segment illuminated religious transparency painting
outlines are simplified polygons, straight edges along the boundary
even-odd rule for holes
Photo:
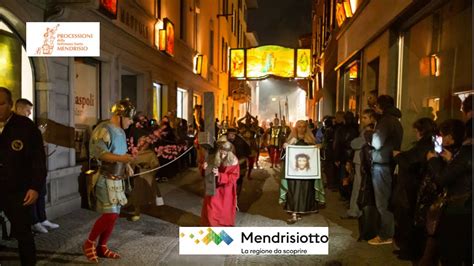
[[[166,32],[166,53],[173,57],[174,54],[174,42],[175,38],[174,25],[169,19],[164,19],[164,21]]]
[[[232,78],[243,78],[245,77],[244,60],[244,49],[231,49],[230,52],[230,74]]]
[[[302,78],[306,78],[310,76],[311,74],[311,62],[310,53],[311,55],[310,49],[297,49],[297,73],[296,77]]]
[[[21,62],[21,54],[22,48],[21,44],[14,34],[0,29],[0,86],[6,87],[12,91],[13,97],[15,99],[21,98]]]
[[[247,49],[247,58],[246,62],[247,72],[247,78],[262,78],[271,75],[287,78],[294,77],[294,58],[295,56],[294,49],[280,46],[270,45]]]

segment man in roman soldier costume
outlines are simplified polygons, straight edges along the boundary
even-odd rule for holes
[[[258,146],[256,137],[258,129],[258,121],[257,123],[257,127],[255,126],[256,118],[252,116],[248,111],[245,116],[238,120],[239,130],[240,134],[248,144],[250,147],[250,154],[248,158],[248,167],[247,178],[251,180],[251,172],[253,168],[256,161],[257,156],[259,147]],[[245,119],[245,123],[241,122]]]
[[[285,136],[281,126],[280,127],[280,122],[276,115],[273,121],[273,125],[267,130],[267,134],[269,138],[268,143],[268,150],[271,163],[271,168],[276,167],[278,167],[280,158],[280,153],[282,145],[285,141]]]
[[[281,121],[281,127],[283,135],[283,143],[286,142],[286,141],[291,133],[292,130],[290,126],[288,126],[285,116],[284,115]]]
[[[120,101],[112,106],[111,111],[112,115],[111,119],[98,124],[92,133],[90,143],[90,157],[98,161],[99,167],[98,171],[91,176],[88,186],[88,190],[95,202],[95,209],[102,214],[96,221],[87,239],[83,245],[83,251],[89,261],[97,263],[99,257],[116,259],[120,258],[119,254],[108,249],[106,244],[113,230],[116,221],[119,215],[121,207],[128,203],[124,191],[123,179],[132,174],[129,163],[133,161],[134,157],[127,153],[127,145],[126,136],[124,130],[130,126],[135,112],[135,108],[129,100],[125,99]],[[96,247],[96,239],[99,239],[98,245]]]
[[[255,136],[257,147],[257,153],[255,162],[256,166],[256,168],[260,168],[259,167],[258,161],[259,162],[260,151],[263,145],[263,137],[265,132],[264,128],[260,127],[259,125],[258,116],[256,116],[254,121],[253,126],[256,132]]]

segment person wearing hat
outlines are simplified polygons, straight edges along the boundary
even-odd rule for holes
[[[239,174],[239,178],[237,182],[237,195],[240,195],[242,188],[244,178],[247,172],[247,162],[249,157],[251,153],[250,146],[239,134],[238,136],[238,130],[235,128],[229,128],[226,134],[227,140],[234,146],[235,150],[235,154],[239,161],[240,170]]]
[[[213,167],[212,171],[216,179],[216,187],[214,195],[205,195],[201,215],[201,226],[234,226],[235,222],[237,202],[237,181],[239,177],[240,168],[238,159],[233,152],[233,145],[227,141],[217,143],[218,149],[212,163]],[[205,169],[210,166],[205,162],[202,167]]]
[[[135,113],[135,108],[130,100],[126,99],[118,102],[112,106],[111,111],[112,115],[110,120],[106,120],[98,125],[91,134],[90,147],[90,156],[98,161],[99,165],[99,171],[92,176],[88,192],[92,192],[95,203],[96,211],[102,214],[96,221],[90,232],[89,236],[83,245],[83,252],[89,261],[97,263],[99,257],[116,259],[121,258],[119,254],[108,249],[106,244],[113,230],[116,221],[119,215],[121,207],[127,203],[127,199],[124,193],[123,179],[130,174],[129,163],[133,161],[134,157],[127,153],[127,144],[125,130],[131,125],[133,117]],[[99,241],[96,247],[97,237]]]
[[[279,165],[281,149],[283,144],[286,139],[285,133],[282,126],[280,124],[280,120],[275,116],[273,123],[267,131],[267,134],[269,138],[268,146],[267,146],[271,163],[271,168],[278,167]]]

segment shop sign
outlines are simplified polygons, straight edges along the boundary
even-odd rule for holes
[[[27,55],[33,57],[48,57],[52,56],[57,57],[100,57],[100,22],[27,22],[27,36],[26,41]]]
[[[74,107],[75,123],[78,124],[93,126],[97,121],[99,112],[98,113],[99,108],[98,104],[99,102],[99,83],[98,79],[99,75],[99,65],[92,64],[81,61],[83,60],[76,59],[74,68],[75,68],[74,97]]]
[[[119,21],[123,24],[130,30],[137,35],[147,40],[148,42],[150,35],[151,31],[149,26],[150,22],[145,19],[146,20],[142,19],[146,16],[142,14],[141,15],[134,12],[122,6],[120,8],[119,17]]]
[[[78,90],[80,91],[76,91],[75,102],[75,112],[76,116],[81,117],[94,117],[97,115],[96,112],[96,100],[95,93],[90,92],[87,94],[84,93],[84,90]]]

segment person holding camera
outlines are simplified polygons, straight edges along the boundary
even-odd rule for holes
[[[424,266],[434,262],[438,254],[442,265],[470,265],[472,262],[472,182],[472,143],[471,139],[465,137],[465,124],[460,120],[454,119],[450,119],[443,122],[439,127],[440,134],[442,138],[442,151],[439,153],[432,151],[428,152],[427,157],[429,170],[437,187],[442,193],[438,195],[435,201],[431,206],[427,216],[427,224],[426,228],[429,236],[429,243],[426,247],[424,256],[421,261]]]

